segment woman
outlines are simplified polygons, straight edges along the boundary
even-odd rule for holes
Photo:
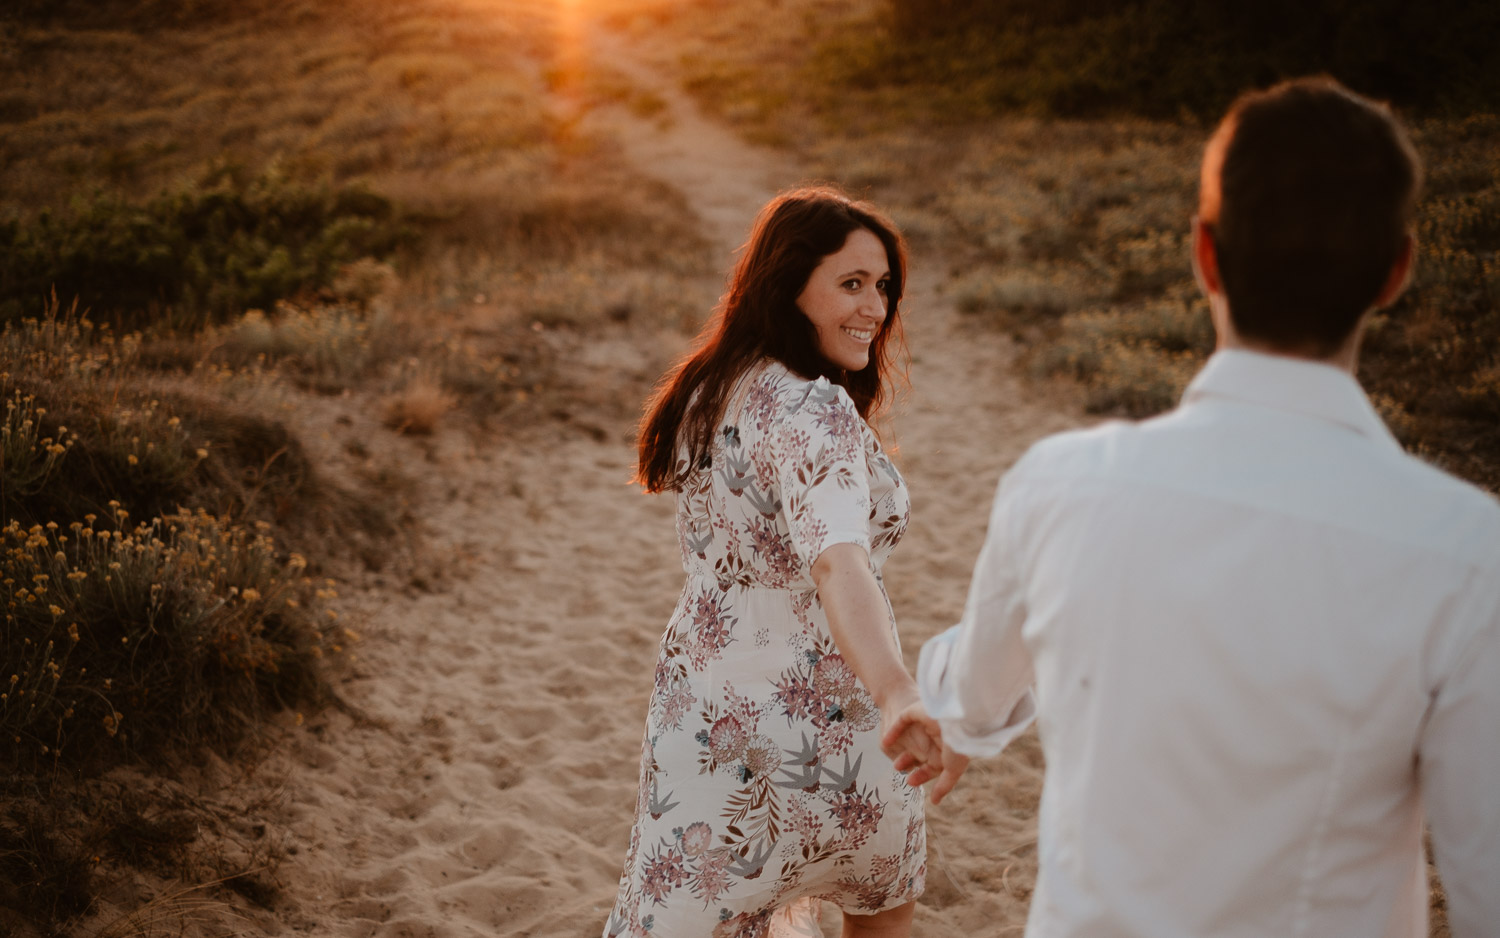
[[[650,402],[639,440],[639,478],[649,492],[676,492],[678,534],[688,581],[661,642],[644,743],[636,820],[617,900],[604,935],[661,938],[744,938],[817,932],[817,901],[827,898],[843,909],[845,936],[906,936],[925,875],[925,832],[921,798],[880,750],[880,732],[904,711],[936,739],[900,656],[892,615],[878,571],[904,532],[908,513],[906,487],[865,420],[887,400],[890,359],[900,344],[898,309],[905,277],[905,248],[893,225],[873,208],[824,187],[783,193],[761,211],[728,290],[698,349],[669,375]]]

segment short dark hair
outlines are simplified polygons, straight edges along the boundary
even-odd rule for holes
[[[1385,105],[1359,96],[1327,76],[1294,80],[1241,96],[1231,107],[1215,136],[1224,135],[1217,204],[1201,206],[1214,238],[1220,275],[1235,331],[1279,349],[1327,356],[1340,348],[1378,298],[1409,234],[1421,176],[1420,162],[1403,128]]]

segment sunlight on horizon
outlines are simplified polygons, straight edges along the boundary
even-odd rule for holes
[[[553,64],[558,90],[566,93],[577,88],[587,66],[586,20],[585,7],[590,0],[555,0],[556,18],[556,46]]]

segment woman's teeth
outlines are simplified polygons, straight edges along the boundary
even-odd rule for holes
[[[847,327],[841,327],[842,331],[859,341],[866,342],[872,340],[875,333],[874,329],[860,330],[854,329]]]

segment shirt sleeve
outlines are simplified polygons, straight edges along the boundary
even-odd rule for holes
[[[924,707],[942,726],[945,742],[959,752],[972,756],[995,756],[1028,727],[1036,715],[1031,658],[1020,637],[1026,614],[1023,585],[1018,572],[1012,526],[1013,472],[1002,481],[992,509],[988,534],[974,571],[962,621],[923,645],[916,675]]]
[[[1491,935],[1500,919],[1500,788],[1500,587],[1500,571],[1491,570],[1485,580],[1484,597],[1475,613],[1481,626],[1457,653],[1453,665],[1434,694],[1420,743],[1420,767],[1424,804],[1429,821],[1433,850],[1446,896],[1449,926],[1455,938]]]
[[[869,520],[871,508],[870,487],[863,437],[865,425],[850,397],[842,388],[820,379],[812,384],[804,403],[780,422],[775,445],[776,474],[793,549],[810,568],[824,550],[835,543],[854,543],[870,550]]]

